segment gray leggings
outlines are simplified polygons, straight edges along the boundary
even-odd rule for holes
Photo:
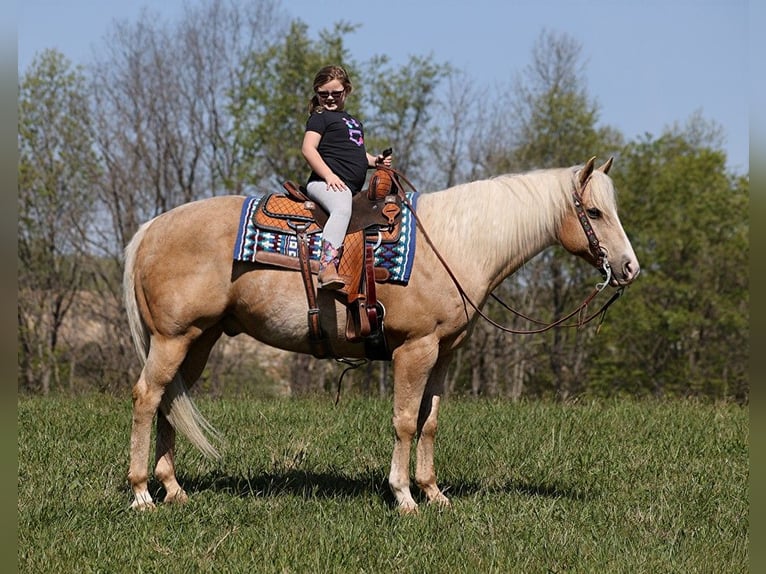
[[[352,192],[347,188],[342,191],[329,190],[325,182],[321,181],[313,181],[308,183],[306,187],[307,195],[326,210],[329,216],[323,231],[323,239],[336,248],[342,245],[351,216],[352,206]]]

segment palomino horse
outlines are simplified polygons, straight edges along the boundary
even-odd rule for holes
[[[450,504],[437,484],[433,461],[438,411],[448,365],[456,349],[465,342],[478,315],[465,298],[481,306],[500,283],[541,250],[556,243],[593,264],[598,264],[580,220],[586,218],[611,266],[610,283],[614,286],[628,285],[639,274],[639,264],[618,217],[613,182],[607,174],[611,159],[596,170],[592,158],[586,165],[501,176],[422,195],[418,203],[418,245],[408,286],[385,283],[377,286],[378,299],[385,304],[386,340],[392,355],[394,380],[393,419],[395,438],[388,482],[402,512],[415,512],[418,507],[410,492],[409,460],[412,441],[417,439],[415,481],[430,503]],[[206,455],[218,455],[207,436],[215,432],[196,409],[186,390],[199,378],[214,344],[223,333],[232,336],[245,333],[268,345],[295,352],[312,353],[306,319],[307,303],[300,273],[231,261],[243,196],[214,197],[180,206],[143,224],[126,248],[124,295],[133,338],[144,366],[134,390],[129,479],[134,497],[132,507],[142,509],[155,507],[148,489],[151,422],[158,415],[154,476],[166,487],[165,502],[184,502],[188,497],[176,479],[173,454],[176,431],[181,432]],[[336,357],[364,358],[364,345],[344,339],[345,308],[332,293],[319,292],[320,321]],[[579,192],[583,209],[579,220],[572,195]],[[444,266],[448,265],[463,290],[462,294]]]

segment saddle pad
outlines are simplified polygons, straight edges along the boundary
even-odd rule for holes
[[[256,263],[256,252],[269,252],[294,257],[298,256],[297,236],[274,231],[263,231],[255,227],[252,222],[254,213],[262,196],[247,196],[243,202],[233,256],[233,260]],[[415,220],[408,207],[402,210],[401,232],[397,243],[383,243],[374,250],[375,266],[385,268],[390,273],[387,281],[406,285],[410,278],[416,245]],[[311,259],[318,261],[321,244],[321,233],[314,233],[308,236]],[[419,192],[411,192],[406,195],[415,209]]]

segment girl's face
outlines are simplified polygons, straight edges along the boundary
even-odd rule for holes
[[[342,111],[344,108],[346,93],[344,86],[340,80],[334,79],[316,89],[316,94],[320,104],[325,109],[329,111]]]

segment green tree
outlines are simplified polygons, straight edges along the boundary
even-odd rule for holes
[[[54,50],[47,50],[34,60],[21,82],[19,97],[19,173],[18,272],[19,290],[18,311],[20,384],[24,388],[48,393],[55,383],[61,384],[62,327],[84,282],[84,249],[92,215],[88,208],[93,204],[93,187],[99,173],[99,164],[94,150],[85,77],[62,54]]]
[[[353,79],[355,66],[344,46],[344,35],[354,30],[353,26],[340,22],[330,31],[320,31],[318,40],[311,40],[307,24],[298,20],[291,23],[289,31],[280,42],[266,49],[250,53],[243,61],[239,70],[240,81],[237,89],[232,95],[231,113],[236,121],[235,138],[243,153],[240,177],[244,183],[263,186],[267,181],[277,186],[286,179],[302,181],[307,175],[306,163],[300,151],[309,101],[312,96],[311,83],[317,71],[330,63],[337,63],[346,67]]]
[[[586,72],[581,45],[569,35],[543,30],[532,51],[532,61],[525,69],[522,79],[518,81],[514,100],[512,104],[513,131],[516,144],[513,154],[508,158],[512,170],[567,166],[585,162],[589,157],[596,154],[607,155],[617,150],[622,141],[621,136],[612,128],[598,126],[601,105],[587,93]]]
[[[367,132],[372,135],[367,146],[371,153],[392,145],[395,149],[396,168],[407,174],[418,174],[430,160],[427,134],[433,129],[438,98],[437,89],[442,81],[453,72],[449,65],[438,63],[431,57],[411,56],[403,66],[393,67],[386,57],[379,56],[371,60],[366,67],[365,95],[367,104],[368,118],[365,124]]]
[[[142,222],[181,203],[238,189],[234,169],[240,156],[231,144],[232,117],[224,109],[236,80],[236,66],[255,46],[264,47],[283,35],[282,16],[274,0],[258,0],[246,4],[209,0],[186,7],[178,22],[167,23],[145,9],[136,22],[115,22],[93,63],[72,73],[68,62],[43,54],[45,64],[30,73],[20,91],[20,169],[19,276],[25,286],[19,290],[20,369],[30,388],[45,390],[68,373],[59,368],[43,370],[54,361],[59,365],[77,359],[77,384],[83,374],[99,389],[132,381],[138,365],[129,341],[121,299],[122,248]],[[63,287],[82,283],[85,260],[88,264],[88,304],[76,306],[84,297],[68,296]],[[85,149],[96,151],[102,170],[86,168]],[[76,208],[89,213],[78,225]],[[42,278],[56,275],[57,283],[51,287]],[[91,138],[80,146],[78,133]]]
[[[616,166],[615,180],[622,190],[621,207],[631,225],[631,239],[643,268],[636,287],[630,289],[619,313],[612,312],[605,327],[605,340],[619,341],[619,352],[600,352],[592,374],[605,388],[658,395],[705,396],[746,400],[749,394],[748,364],[749,346],[748,201],[749,179],[726,172],[726,156],[720,146],[720,129],[695,114],[684,127],[673,127],[658,138],[647,136],[626,146]]]
[[[354,59],[345,46],[344,38],[358,27],[345,22],[338,22],[332,30],[320,30],[316,41],[311,38],[307,24],[299,20],[293,22],[283,41],[265,50],[255,51],[243,61],[239,72],[241,85],[232,97],[231,113],[237,120],[236,140],[245,153],[246,160],[242,164],[242,180],[257,185],[267,181],[278,184],[285,179],[305,180],[307,168],[300,151],[311,92],[311,82],[318,68],[331,63],[338,63],[347,69],[354,84],[354,93],[347,104],[365,124],[367,150],[373,153],[389,146],[394,146],[396,167],[407,173],[413,173],[427,162],[427,135],[435,120],[432,111],[436,103],[438,84],[451,73],[449,66],[434,62],[432,58],[412,57],[402,66],[392,66],[386,56],[376,56],[362,63]]]
[[[536,41],[530,62],[516,82],[511,101],[501,101],[491,131],[495,137],[484,137],[472,146],[472,156],[478,164],[477,173],[483,176],[541,168],[573,166],[582,163],[595,154],[605,159],[622,145],[621,135],[611,127],[598,127],[599,105],[587,92],[581,45],[566,34],[543,31]],[[520,335],[487,339],[496,341],[492,360],[505,364],[498,372],[511,374],[501,383],[490,379],[486,384],[491,393],[498,392],[518,397],[522,394],[556,394],[563,399],[581,392],[589,355],[589,342],[595,334],[590,330],[554,329],[542,335]],[[557,247],[543,252],[497,289],[496,293],[515,308],[539,320],[550,321],[575,309],[600,278],[594,269]],[[517,318],[512,320],[490,301],[488,312],[515,329],[532,329],[535,325]],[[480,342],[488,337],[479,336],[469,346],[473,356],[469,363],[476,364],[478,355],[483,357],[491,347]],[[478,325],[477,331],[493,328],[487,325]],[[471,387],[475,393],[478,387],[475,380]]]

